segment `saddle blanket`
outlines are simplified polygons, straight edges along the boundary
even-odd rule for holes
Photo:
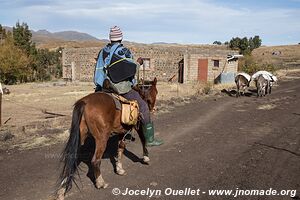
[[[251,76],[248,74],[244,72],[241,72],[236,75],[241,75],[245,77],[248,81],[248,83],[251,79]]]
[[[264,77],[266,79],[272,82],[277,82],[277,80],[278,80],[276,76],[275,76],[271,73],[267,71],[262,71],[264,70],[260,71],[259,71],[255,73],[252,75],[252,79],[255,80],[259,77],[258,76],[262,74]]]

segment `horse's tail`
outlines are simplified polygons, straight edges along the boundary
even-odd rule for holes
[[[76,185],[74,177],[77,171],[78,163],[78,156],[80,145],[80,125],[82,117],[84,111],[85,103],[84,101],[78,100],[74,105],[70,134],[68,141],[62,153],[61,162],[63,162],[63,169],[60,176],[60,187],[64,187],[65,189],[65,193],[69,191],[70,190],[72,186],[73,181]]]

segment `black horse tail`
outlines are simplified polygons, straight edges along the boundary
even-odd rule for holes
[[[78,100],[74,105],[70,134],[68,141],[62,153],[61,162],[63,162],[63,169],[60,176],[60,187],[64,187],[65,189],[65,193],[69,191],[70,190],[72,186],[73,181],[78,188],[74,177],[77,172],[78,164],[78,155],[80,147],[80,124],[84,110],[85,104],[85,102]]]

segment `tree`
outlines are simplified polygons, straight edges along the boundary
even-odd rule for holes
[[[14,44],[18,47],[24,50],[27,54],[28,55],[30,55],[32,51],[33,51],[35,47],[32,43],[31,38],[32,38],[32,34],[27,24],[23,22],[21,26],[19,22],[17,22],[16,25],[16,27],[13,27],[13,34]]]
[[[28,67],[29,63],[29,60],[26,54],[20,49],[14,45],[14,43],[13,38],[11,34],[7,34],[6,39],[0,46],[0,81],[5,83],[6,84],[14,84],[19,81],[23,82],[27,81],[27,77],[30,73],[30,68]]]
[[[242,38],[242,39],[238,37],[230,39],[229,46],[231,49],[238,50],[241,54],[246,55],[251,54],[252,51],[256,48],[260,47],[262,42],[258,35],[253,38],[251,36],[249,39],[246,37]]]
[[[241,49],[240,48],[241,39],[238,37],[234,38],[232,38],[229,43],[229,47],[232,49],[237,50]]]
[[[217,45],[221,45],[223,44],[219,41],[214,41],[213,44]]]
[[[1,45],[4,41],[6,37],[6,33],[7,34],[5,29],[3,28],[1,24],[0,25],[0,43]]]
[[[51,71],[51,66],[53,66],[56,62],[55,52],[51,52],[47,49],[38,49],[35,58],[36,59],[35,62],[35,78],[40,81],[49,80],[50,80],[51,76],[50,77]]]
[[[253,45],[254,49],[256,48],[259,48],[261,46],[262,40],[258,37],[260,36],[256,36],[253,38],[253,42],[254,46]]]
[[[249,47],[251,51],[255,49],[254,44],[253,38],[251,37],[250,36],[248,43],[249,43]]]
[[[262,42],[260,38],[258,37],[260,36],[254,36],[254,38],[250,37],[249,40],[249,47],[251,51],[255,49],[255,48],[259,48],[261,46],[261,42]]]
[[[249,43],[247,37],[245,37],[240,40],[239,50],[240,48],[240,53],[244,55],[247,54],[251,53],[249,51]]]
[[[33,80],[42,81],[49,80],[52,78],[60,78],[62,75],[61,54],[61,52],[62,48],[59,48],[55,51],[50,51],[47,49],[38,49],[35,55],[33,56],[34,60],[32,67],[33,71]]]
[[[18,82],[37,81],[44,81],[49,80],[53,77],[57,78],[61,77],[62,72],[61,59],[61,47],[56,51],[50,51],[47,49],[37,49],[32,41],[31,42],[32,35],[27,24],[17,22],[15,27],[13,27],[13,33],[9,32],[6,33],[0,24],[0,38],[4,38],[5,35],[5,40],[2,39],[0,45],[0,80],[7,84],[13,84]]]

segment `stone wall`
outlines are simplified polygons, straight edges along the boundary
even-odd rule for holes
[[[216,58],[220,59],[220,65],[223,65],[226,59],[227,55],[234,52],[227,50],[225,46],[207,45],[140,45],[142,44],[134,45],[126,45],[132,52],[136,60],[139,57],[148,58],[150,65],[143,71],[141,66],[140,73],[140,77],[141,79],[144,75],[146,80],[152,80],[155,76],[160,81],[166,82],[172,77],[176,82],[178,74],[178,63],[184,59],[184,65],[190,66],[189,70],[185,71],[184,78],[185,81],[192,81],[196,80],[197,73],[195,71],[195,67],[199,65],[196,63],[197,59],[205,57],[209,58],[209,60]],[[85,81],[93,81],[94,67],[96,63],[96,58],[101,47],[93,47],[91,48],[69,48],[63,49],[63,78],[68,79],[72,79],[72,62],[75,74],[74,80]],[[209,77],[215,76],[214,73],[209,71]]]
[[[92,47],[94,48],[71,48],[63,49],[62,59],[63,61],[63,78],[68,79],[72,79],[72,62],[73,63],[75,70],[75,78],[73,78],[73,79],[83,81],[93,81],[94,69],[96,63],[96,59],[100,48],[96,47]]]

